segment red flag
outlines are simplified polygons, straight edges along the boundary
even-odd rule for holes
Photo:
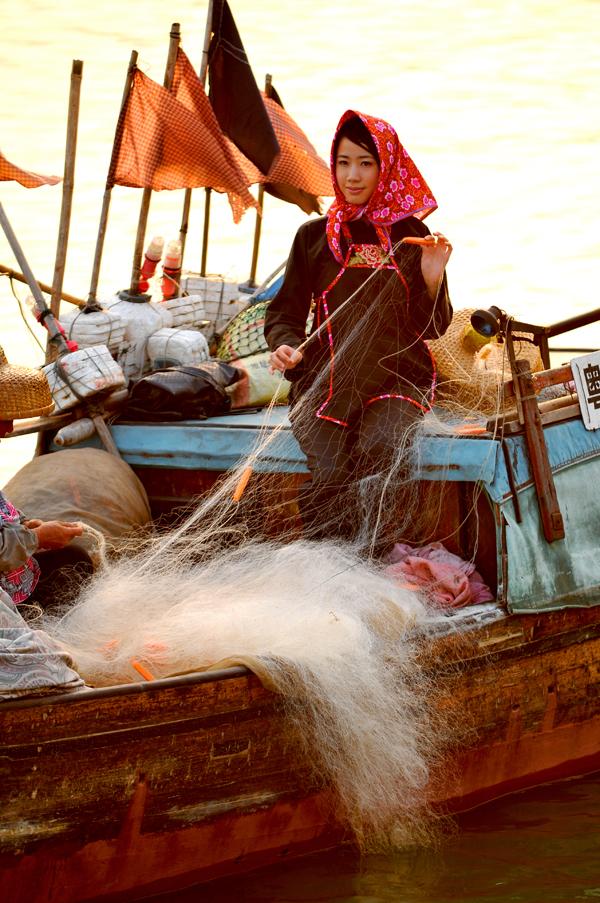
[[[61,181],[61,178],[57,176],[45,176],[24,170],[9,162],[0,151],[0,181],[16,181],[27,188],[35,188],[44,185],[54,185]]]
[[[272,166],[264,183],[265,190],[277,197],[300,206],[306,213],[321,212],[319,196],[334,196],[329,167],[319,155],[304,133],[283,107],[275,91],[275,99],[263,95],[264,102],[282,152]]]
[[[117,138],[118,153],[109,173],[108,186],[116,184],[133,187],[150,188],[157,191],[187,188],[210,187],[220,192],[229,194],[236,223],[246,207],[258,205],[240,178],[239,172],[233,168],[223,151],[223,142],[218,140],[213,130],[196,111],[192,112],[171,93],[136,69],[125,110],[120,119]]]

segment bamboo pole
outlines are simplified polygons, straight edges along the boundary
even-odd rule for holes
[[[258,200],[259,208],[256,212],[256,216],[251,266],[249,279],[247,284],[249,288],[256,288],[256,276],[258,256],[261,235],[264,198],[265,191],[262,182],[258,190]]]
[[[205,190],[205,197],[204,218],[202,247],[200,275],[204,277],[206,273],[207,252],[210,220],[210,210],[212,189],[208,186]]]
[[[105,190],[103,199],[91,279],[90,288],[86,308],[90,310],[99,309],[96,298],[100,268],[107,225],[112,187],[112,180],[119,153],[122,136],[122,123],[125,113],[128,99],[137,65],[138,53],[134,50],[131,55],[125,82],[120,111],[117,124]]]
[[[74,186],[74,175],[77,143],[79,112],[83,62],[75,59],[72,64],[67,125],[62,201],[51,295],[50,309],[55,317],[59,316],[69,236]],[[46,363],[52,358],[52,349],[48,340],[46,348]]]
[[[28,284],[26,277],[20,272],[0,263],[0,275],[5,275],[24,284]],[[82,299],[65,292],[61,290],[60,296],[62,300],[75,305],[80,308],[85,307],[86,302]],[[38,285],[43,292],[48,295],[52,295],[53,288],[47,284],[38,281]]]
[[[208,69],[208,53],[212,32],[213,8],[214,4],[213,0],[209,0],[207,14],[203,48],[199,76],[200,83],[205,89]],[[192,189],[187,188],[184,194],[184,202],[179,236],[181,245],[181,255],[182,265],[187,236],[191,203]],[[205,216],[203,234],[202,257],[202,275],[205,275],[210,211],[210,188],[206,189]]]
[[[263,211],[264,197],[265,192],[263,183],[260,183],[258,193],[258,200],[259,208],[256,212],[256,216],[254,238],[250,273],[248,285],[251,289],[256,286],[256,274],[259,248],[261,235]],[[266,74],[265,81],[265,96],[270,97],[272,93],[272,74]]]
[[[138,286],[140,279],[143,249],[152,192],[152,188],[144,188],[142,196],[134,249],[130,286],[130,293],[134,295],[138,294]],[[163,84],[167,90],[171,90],[173,82],[174,73],[180,39],[180,23],[173,23],[169,37],[170,42]]]
[[[36,303],[38,311],[42,316],[42,321],[48,332],[51,340],[58,350],[59,355],[69,351],[66,340],[57,325],[55,319],[43,298],[38,284],[15,234],[1,203],[0,204],[0,224],[5,234],[9,244],[22,271],[25,275],[27,283]]]

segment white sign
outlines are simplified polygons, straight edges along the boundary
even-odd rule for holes
[[[582,417],[586,429],[593,430],[600,428],[600,350],[575,358],[570,361],[575,384],[578,396]]]

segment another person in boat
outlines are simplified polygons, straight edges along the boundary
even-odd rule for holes
[[[82,533],[82,525],[74,522],[48,521],[27,518],[11,504],[0,490],[0,586],[10,597],[15,604],[23,602],[30,597],[40,577],[40,567],[34,556],[38,552],[61,549]],[[44,371],[9,364],[0,346],[0,439],[12,432],[14,420],[49,413],[53,407],[52,397]]]
[[[265,328],[272,369],[282,371],[291,382],[290,415],[293,431],[307,457],[311,480],[302,485],[299,498],[305,535],[321,539],[334,535],[353,538],[356,533],[356,507],[348,501],[348,488],[367,475],[385,472],[417,420],[430,409],[435,393],[435,363],[425,340],[443,336],[453,316],[444,272],[453,247],[441,232],[431,233],[421,220],[438,206],[427,185],[391,125],[380,119],[350,110],[342,115],[332,145],[331,162],[335,199],[327,214],[301,225],[294,240],[281,289],[267,309]],[[314,316],[307,342],[307,321],[311,312]]]

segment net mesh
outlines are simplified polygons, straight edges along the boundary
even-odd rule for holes
[[[464,520],[446,529],[447,488],[443,482],[419,484],[412,474],[430,432],[453,434],[457,421],[482,423],[481,409],[454,395],[424,417],[415,407],[389,399],[380,409],[385,415],[365,432],[359,416],[347,431],[332,423],[312,467],[312,483],[304,473],[262,473],[264,462],[275,456],[286,425],[274,426],[269,406],[252,452],[221,478],[168,528],[163,527],[145,541],[141,540],[95,575],[75,605],[43,625],[68,648],[87,684],[105,685],[142,679],[131,663],[138,660],[155,678],[234,662],[246,664],[283,697],[285,710],[303,738],[304,755],[317,778],[334,790],[340,812],[362,847],[371,849],[430,837],[436,822],[429,808],[431,771],[456,736],[455,719],[450,723],[441,685],[433,685],[421,658],[432,625],[448,617],[426,592],[413,590],[385,572],[389,549],[395,542],[445,541],[463,529]],[[369,363],[368,337],[393,328],[383,286],[369,305],[350,295],[352,318],[337,349],[341,361],[351,362],[340,388],[353,392],[353,366]],[[295,397],[291,415],[294,431],[305,448],[330,379],[327,355],[310,386]],[[264,309],[255,304],[229,333],[258,331]],[[477,554],[478,487],[474,488],[464,515],[475,523],[467,556]],[[384,372],[395,364],[384,356],[375,363]],[[502,379],[495,375],[498,400]]]

